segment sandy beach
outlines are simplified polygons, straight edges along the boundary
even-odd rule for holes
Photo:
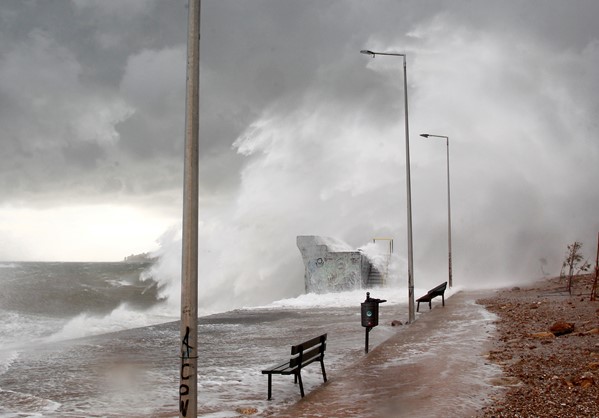
[[[599,302],[590,300],[592,280],[591,274],[574,278],[572,296],[567,292],[565,280],[554,278],[540,281],[531,286],[498,291],[494,297],[477,300],[497,316],[497,335],[493,340],[493,346],[487,357],[502,368],[504,375],[496,384],[506,388],[480,411],[479,417],[599,417]],[[562,324],[552,328],[557,322]]]

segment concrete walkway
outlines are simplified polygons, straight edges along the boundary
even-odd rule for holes
[[[313,390],[298,402],[286,410],[275,415],[283,417],[374,417],[379,418],[394,417],[472,417],[496,390],[490,383],[491,379],[501,375],[500,369],[486,361],[484,355],[488,350],[488,343],[494,332],[493,322],[496,318],[480,306],[475,304],[476,299],[490,295],[490,292],[459,292],[447,300],[444,308],[435,298],[432,311],[425,304],[414,323],[402,329],[395,335],[374,349],[357,363],[330,376],[328,382]]]

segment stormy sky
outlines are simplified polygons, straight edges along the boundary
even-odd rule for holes
[[[599,191],[598,91],[599,43],[599,3],[592,0],[544,1],[252,0],[206,0],[202,1],[200,123],[201,274],[243,296],[251,288],[284,282],[280,294],[302,288],[303,265],[294,241],[297,235],[330,235],[359,248],[376,236],[393,236],[397,255],[406,262],[406,201],[402,58],[361,55],[360,49],[407,54],[414,240],[415,279],[431,285],[444,280],[447,267],[446,147],[443,140],[421,139],[420,132],[449,136],[455,280],[470,283],[558,274],[566,244],[582,240],[586,257],[592,258],[597,244]],[[132,253],[158,250],[163,256],[176,247],[181,213],[187,9],[184,0],[0,0],[0,260],[119,260]]]

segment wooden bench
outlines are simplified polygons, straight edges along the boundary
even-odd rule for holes
[[[324,382],[327,381],[324,363],[324,356],[326,348],[326,342],[327,334],[324,334],[297,345],[291,346],[291,356],[290,360],[284,363],[262,371],[262,374],[268,374],[268,400],[271,400],[272,394],[272,374],[289,375],[295,375],[294,384],[299,381],[301,396],[305,397],[301,374],[302,368],[316,361],[320,362]]]
[[[417,299],[417,313],[419,310],[419,306],[420,302],[428,302],[429,306],[429,309],[432,309],[432,299],[441,295],[442,299],[442,306],[444,306],[444,293],[447,286],[447,282],[444,283],[430,290],[429,290],[427,294]]]

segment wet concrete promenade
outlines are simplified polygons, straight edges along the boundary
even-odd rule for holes
[[[444,308],[439,297],[433,301],[433,309],[429,311],[427,304],[422,304],[416,321],[373,349],[358,362],[329,376],[329,381],[316,388],[311,388],[305,397],[284,411],[277,412],[275,416],[288,417],[373,417],[380,418],[395,417],[472,417],[497,389],[490,383],[493,378],[501,375],[500,369],[485,359],[494,330],[493,322],[496,318],[474,302],[478,298],[488,296],[493,292],[459,292],[447,300]]]

